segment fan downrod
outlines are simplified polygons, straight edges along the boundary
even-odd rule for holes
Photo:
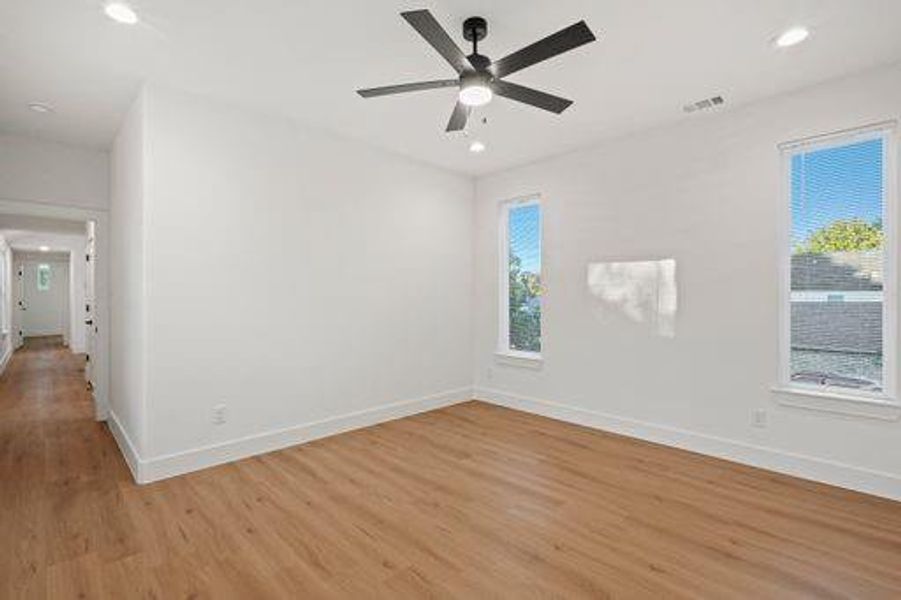
[[[491,62],[489,58],[478,53],[478,42],[485,38],[487,34],[487,23],[485,19],[481,17],[470,17],[465,20],[463,24],[463,34],[465,39],[472,42],[473,52],[467,57],[470,63],[477,72],[486,72],[490,66]]]

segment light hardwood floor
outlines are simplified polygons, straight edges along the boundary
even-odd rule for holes
[[[60,347],[33,344],[15,355],[0,385],[0,593],[3,597],[158,598],[413,598],[660,597],[757,598],[901,598],[901,504],[473,402],[310,443],[302,446],[146,486],[134,485],[105,425],[93,423],[78,359]]]

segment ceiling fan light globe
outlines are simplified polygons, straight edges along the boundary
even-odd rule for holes
[[[477,106],[482,106],[490,102],[493,96],[492,90],[488,86],[480,84],[465,86],[459,91],[459,98],[460,102],[468,106],[476,107]]]

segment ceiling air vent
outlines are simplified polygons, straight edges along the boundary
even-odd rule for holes
[[[683,111],[686,113],[691,113],[700,110],[705,110],[720,106],[725,103],[722,96],[713,96],[715,97],[708,98],[683,106]]]

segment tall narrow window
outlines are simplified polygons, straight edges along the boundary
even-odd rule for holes
[[[827,140],[794,145],[784,149],[790,197],[790,229],[787,272],[787,305],[783,309],[788,326],[783,328],[783,382],[791,386],[883,396],[893,392],[894,304],[894,200],[888,175],[890,158],[889,131],[871,130],[833,137]]]
[[[36,279],[37,283],[37,289],[40,291],[47,291],[50,289],[51,273],[51,269],[49,264],[39,264],[37,267],[37,275]]]
[[[541,207],[538,199],[533,199],[509,202],[502,205],[501,218],[500,320],[501,324],[499,345],[500,353],[536,358],[541,354]]]

